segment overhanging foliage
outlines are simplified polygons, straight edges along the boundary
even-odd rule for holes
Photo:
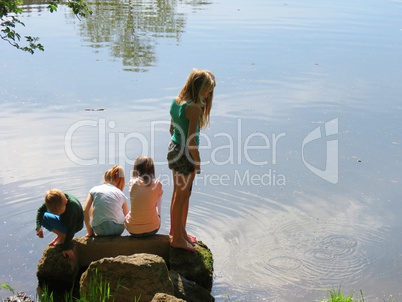
[[[16,29],[17,24],[18,25],[26,26],[19,18],[19,17],[23,12],[20,6],[23,2],[20,0],[0,0],[0,36],[3,41],[20,50],[33,54],[37,50],[44,51],[44,46],[38,42],[39,37],[25,36],[22,38]],[[67,5],[78,18],[87,16],[92,14],[91,10],[87,5],[84,0],[69,0],[65,2],[64,2],[58,0],[49,2],[48,8],[52,13],[58,10],[58,4]],[[24,41],[24,45],[20,45],[22,39]]]

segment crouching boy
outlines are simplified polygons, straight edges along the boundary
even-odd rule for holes
[[[76,232],[80,231],[83,227],[83,211],[80,201],[72,195],[68,193],[64,193],[60,190],[56,189],[50,189],[45,196],[45,203],[37,210],[36,225],[36,235],[41,238],[44,238],[43,233],[42,226],[51,232],[55,233],[57,236],[53,241],[49,243],[49,246],[63,245],[62,250],[63,256],[72,259],[74,259],[73,245],[72,240]]]

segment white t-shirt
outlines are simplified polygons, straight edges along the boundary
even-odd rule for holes
[[[100,224],[105,221],[112,221],[119,224],[123,224],[124,222],[123,204],[127,202],[127,198],[121,190],[115,186],[111,184],[104,184],[93,187],[89,192],[93,199],[93,217],[92,226],[96,226]]]

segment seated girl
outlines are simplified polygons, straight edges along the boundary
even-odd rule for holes
[[[158,232],[161,222],[161,206],[163,190],[161,182],[155,178],[155,170],[152,158],[144,156],[140,156],[135,160],[132,178],[129,183],[130,200],[131,204],[131,211],[125,216],[125,226],[127,230],[132,236],[141,238],[153,236]]]
[[[87,238],[95,235],[104,236],[121,235],[125,229],[124,224],[124,217],[129,213],[127,199],[122,191],[125,185],[124,171],[122,167],[116,165],[105,172],[103,184],[94,187],[90,190],[84,206],[84,219],[87,230]]]

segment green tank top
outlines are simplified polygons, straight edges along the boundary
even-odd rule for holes
[[[171,118],[173,122],[173,133],[171,139],[174,142],[181,145],[185,145],[187,140],[189,124],[189,120],[186,116],[185,111],[187,106],[193,102],[188,102],[181,105],[177,104],[174,98],[171,104],[170,111]],[[199,144],[199,122],[197,125],[195,140],[198,147]]]

